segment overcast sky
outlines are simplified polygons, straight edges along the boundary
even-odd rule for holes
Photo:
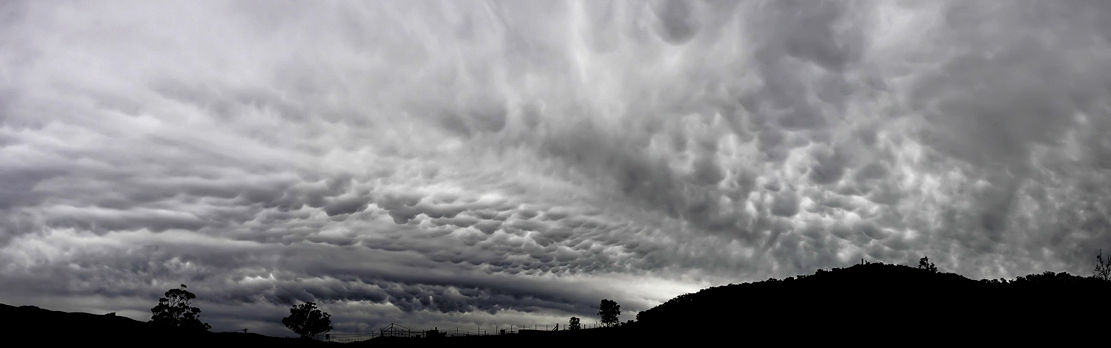
[[[1097,249],[1111,247],[1111,2],[1093,1],[803,1],[455,2],[251,1],[110,2],[2,1],[0,12],[0,302],[69,311],[114,312],[145,321],[161,293],[184,282],[197,296],[202,318],[219,331],[242,329],[291,336],[279,323],[291,304],[317,300],[333,317],[335,332],[368,332],[391,321],[416,328],[566,323],[573,314],[593,324],[600,298],[617,299],[625,319],[674,296],[714,285],[796,275],[870,260],[909,265],[926,255],[942,269],[974,278],[1012,277],[1048,270],[1088,275]]]

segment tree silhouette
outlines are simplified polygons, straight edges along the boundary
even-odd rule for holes
[[[930,272],[934,272],[934,273],[938,272],[936,265],[929,261],[928,257],[923,256],[919,261],[918,268],[926,270]]]
[[[1097,262],[1095,266],[1095,272],[1094,276],[1095,278],[1107,281],[1111,281],[1111,257],[1104,259],[1102,255],[1102,248],[1096,258]]]
[[[186,284],[181,284],[179,289],[171,289],[164,293],[164,297],[160,298],[158,304],[151,309],[152,315],[150,322],[158,326],[166,327],[191,331],[206,331],[212,327],[208,324],[199,320],[200,308],[190,306],[190,301],[196,298],[195,294],[188,291]]]
[[[298,305],[295,305],[290,308],[290,315],[282,319],[282,323],[288,328],[299,335],[303,338],[313,338],[320,334],[331,331],[332,329],[330,318],[330,314],[323,312],[317,308],[315,302],[309,302]]]
[[[602,324],[609,326],[613,326],[619,323],[620,310],[620,306],[614,301],[606,299],[601,300],[598,314],[600,315]]]
[[[577,330],[581,329],[581,327],[580,318],[575,317],[571,317],[569,321],[568,329],[571,330]]]

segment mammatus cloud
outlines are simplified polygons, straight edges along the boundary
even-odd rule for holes
[[[1098,1],[983,3],[957,1],[924,3],[775,1],[532,2],[228,3],[54,4],[16,1],[0,5],[0,274],[3,301],[70,310],[111,311],[143,320],[161,292],[187,282],[216,330],[250,329],[285,335],[277,322],[294,302],[315,300],[335,315],[337,331],[363,333],[390,321],[443,327],[564,322],[569,315],[591,318],[600,298],[615,298],[631,314],[677,295],[709,285],[791,275],[868,259],[905,264],[927,254],[943,269],[975,277],[1009,277],[1045,270],[1085,273],[1094,250],[1111,244],[1111,98],[1111,8]]]

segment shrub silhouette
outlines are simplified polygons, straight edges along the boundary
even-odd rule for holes
[[[171,289],[167,291],[156,306],[151,309],[152,313],[151,323],[157,326],[165,327],[190,331],[206,331],[212,327],[208,324],[199,320],[200,308],[190,306],[190,301],[196,298],[195,294],[188,291],[186,284],[181,284],[179,289]]]
[[[602,299],[600,305],[598,314],[600,315],[602,324],[608,326],[613,326],[619,323],[620,310],[620,306],[614,301],[606,299]]]
[[[936,265],[928,260],[928,257],[922,257],[919,261],[918,267],[919,269],[923,269],[927,271],[935,273],[938,272]]]
[[[1102,249],[1100,249],[1099,253],[1096,258],[1097,262],[1094,268],[1094,273],[1093,277],[1102,280],[1107,281],[1111,281],[1111,256],[1106,259],[1102,256]]]
[[[320,334],[331,331],[332,329],[330,318],[330,314],[324,312],[317,308],[315,302],[309,302],[298,305],[295,305],[290,308],[290,315],[282,319],[282,323],[292,331],[298,334],[303,338],[313,338]]]
[[[581,326],[580,319],[576,317],[571,317],[569,321],[568,329],[571,330],[577,330],[581,329]]]

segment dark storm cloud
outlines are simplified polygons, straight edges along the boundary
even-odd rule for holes
[[[972,2],[694,1],[606,2],[215,3],[57,4],[16,1],[0,5],[0,273],[4,299],[61,309],[115,311],[144,320],[158,294],[185,281],[201,295],[206,315],[219,330],[243,328],[283,335],[276,321],[292,302],[317,300],[333,313],[342,331],[363,333],[389,321],[442,327],[563,322],[567,316],[591,317],[599,298],[615,298],[631,313],[702,286],[794,274],[866,259],[907,263],[927,254],[943,268],[975,277],[1013,276],[1046,269],[1085,273],[1092,250],[1111,242],[1110,136],[1111,8],[1098,1],[983,3]]]

